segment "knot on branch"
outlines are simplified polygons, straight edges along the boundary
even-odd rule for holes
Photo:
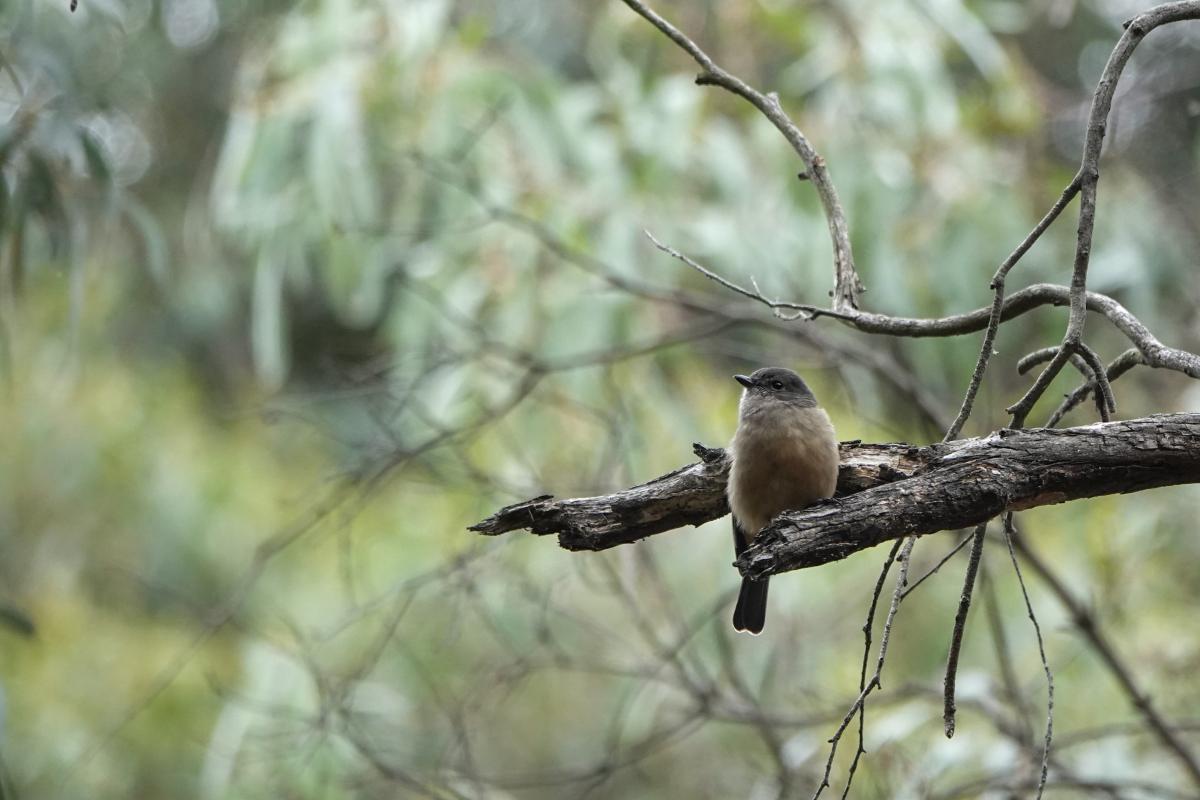
[[[703,463],[708,464],[714,464],[723,460],[726,456],[725,451],[721,448],[711,448],[699,443],[693,443],[693,451],[696,456],[700,458]]]

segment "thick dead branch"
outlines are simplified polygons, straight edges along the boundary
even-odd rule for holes
[[[985,437],[927,445],[842,443],[838,497],[803,510],[781,515],[742,556],[737,565],[745,575],[762,576],[826,563],[898,537],[973,526],[1004,512],[1108,494],[1124,493],[1162,486],[1200,482],[1200,414],[1172,414],[1064,429],[1002,430]],[[729,513],[724,494],[729,462],[723,450],[696,447],[701,460],[642,485],[605,496],[559,500],[544,496],[502,509],[469,529],[489,536],[523,528],[538,534],[558,533],[561,546],[571,550],[601,550],[688,525],[698,525]]]
[[[1177,414],[1062,429],[1002,430],[985,437],[926,447],[931,457],[924,471],[893,486],[878,487],[779,517],[741,557],[737,563],[743,574],[756,577],[826,563],[892,539],[978,524],[1001,513],[1084,498],[1200,481],[1200,414]]]
[[[468,529],[491,536],[523,528],[540,535],[558,533],[560,545],[569,550],[602,550],[688,525],[699,525],[730,513],[724,493],[730,464],[725,450],[697,445],[693,448],[701,460],[635,487],[604,496],[556,500],[550,494],[503,508]],[[850,494],[891,481],[908,478],[928,462],[927,448],[902,444],[867,444],[842,442],[838,494]]]

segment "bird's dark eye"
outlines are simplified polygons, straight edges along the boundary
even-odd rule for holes
[[[777,381],[773,381],[771,385],[773,389],[777,390],[782,390],[784,387],[781,381],[775,380]]]

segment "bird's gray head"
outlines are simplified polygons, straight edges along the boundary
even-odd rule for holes
[[[740,406],[740,416],[744,418],[769,409],[786,407],[797,408],[814,408],[818,405],[815,397],[803,379],[797,373],[785,368],[769,367],[759,369],[748,376],[739,374],[734,377],[744,388]]]

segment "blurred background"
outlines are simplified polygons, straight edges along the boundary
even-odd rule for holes
[[[485,540],[464,529],[502,505],[533,496],[609,493],[693,461],[691,442],[722,446],[733,432],[739,388],[728,376],[766,364],[790,365],[808,377],[844,440],[929,442],[940,438],[965,390],[980,338],[896,340],[853,332],[831,321],[784,323],[652,248],[644,229],[728,277],[785,300],[825,304],[831,287],[830,243],[818,202],[783,138],[741,100],[693,84],[694,65],[620,2],[518,0],[79,0],[5,0],[0,15],[0,787],[3,798],[809,797],[821,779],[831,735],[857,693],[865,616],[883,551],[776,579],[766,636],[734,637],[727,623],[737,585],[727,519],[602,553],[572,554],[527,533]],[[910,316],[942,315],[988,305],[990,275],[1056,198],[1076,170],[1090,94],[1125,19],[1148,6],[1116,0],[840,0],[661,0],[655,7],[755,87],[775,92],[828,162],[848,213],[867,309]],[[883,688],[871,703],[853,798],[1011,796],[1037,772],[1047,697],[1038,649],[1002,539],[989,542],[960,669],[958,735],[941,734],[941,680],[965,559],[953,560],[906,601],[895,624]],[[1170,346],[1199,349],[1200,24],[1156,30],[1136,52],[1117,94],[1102,172],[1090,288],[1114,295]],[[1175,488],[1025,512],[1024,535],[1091,618],[1187,747],[1200,751],[1200,546],[1195,489]],[[1194,797],[1196,789],[1160,738],[1149,734],[1108,667],[1045,582],[1026,574],[1057,684],[1050,797]],[[1059,342],[1067,311],[1043,307],[1004,327],[967,436],[994,430],[1029,383],[1013,367],[1023,353]],[[1119,417],[1200,409],[1200,389],[1182,375],[1139,368],[1115,383]],[[1007,286],[1067,281],[1077,212],[1073,206],[1015,270]],[[918,542],[911,574],[919,576],[963,536],[950,531]],[[1091,319],[1087,338],[1107,361],[1128,345],[1102,318]],[[1079,377],[1065,372],[1030,418],[1039,425]],[[840,796],[856,741],[840,746],[827,796]],[[1087,403],[1063,424],[1094,421]]]

